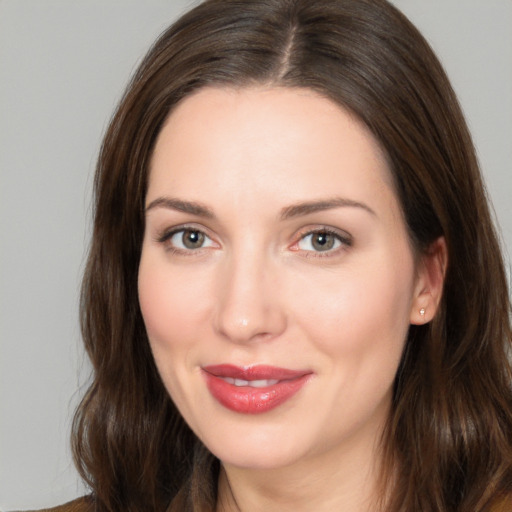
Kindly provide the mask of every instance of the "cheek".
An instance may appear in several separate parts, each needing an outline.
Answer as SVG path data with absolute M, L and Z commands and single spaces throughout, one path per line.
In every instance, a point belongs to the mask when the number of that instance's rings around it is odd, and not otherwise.
M 355 363 L 359 359 L 372 363 L 378 360 L 390 360 L 394 363 L 399 360 L 408 329 L 412 295 L 414 268 L 411 259 L 407 258 L 398 264 L 380 265 L 364 265 L 347 269 L 315 280 L 315 286 L 306 297 L 296 299 L 297 309 L 296 317 L 304 330 L 309 331 L 312 340 L 319 349 L 345 362 L 350 357 Z M 301 297 L 298 289 L 291 291 L 290 296 Z
M 202 323 L 199 319 L 201 308 L 198 299 L 201 286 L 200 283 L 191 282 L 184 277 L 184 272 L 171 272 L 165 259 L 151 253 L 147 254 L 143 252 L 139 269 L 138 284 L 139 302 L 154 360 L 165 387 L 177 407 L 186 415 L 190 404 L 184 383 L 194 368 L 194 351 L 197 345 L 194 340 L 201 339 L 200 327 Z
M 139 272 L 138 286 L 139 300 L 141 310 L 148 335 L 152 347 L 155 342 L 160 343 L 168 337 L 169 332 L 168 326 L 173 325 L 176 318 L 174 312 L 172 297 L 168 292 L 165 280 L 159 279 L 159 274 L 153 266 L 141 264 Z
M 179 350 L 186 347 L 194 329 L 199 325 L 200 307 L 199 301 L 201 296 L 199 283 L 188 281 L 183 277 L 184 272 L 169 272 L 169 265 L 155 257 L 145 256 L 143 252 L 139 269 L 138 284 L 139 302 L 150 343 L 156 359 L 161 351 L 170 351 Z

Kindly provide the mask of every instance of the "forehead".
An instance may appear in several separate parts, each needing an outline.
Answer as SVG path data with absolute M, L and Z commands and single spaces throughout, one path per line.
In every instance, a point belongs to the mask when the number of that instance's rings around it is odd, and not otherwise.
M 272 88 L 205 88 L 183 100 L 169 116 L 158 137 L 150 167 L 148 199 L 162 192 L 174 195 L 219 195 L 244 202 L 249 196 L 267 195 L 274 191 L 282 202 L 311 199 L 336 194 L 349 195 L 352 200 L 369 199 L 386 191 L 396 203 L 392 177 L 382 150 L 373 135 L 356 117 L 332 101 L 308 89 Z

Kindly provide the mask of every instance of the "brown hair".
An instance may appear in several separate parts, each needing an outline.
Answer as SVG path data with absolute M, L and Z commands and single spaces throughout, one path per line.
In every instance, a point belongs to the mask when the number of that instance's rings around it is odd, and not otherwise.
M 84 341 L 94 369 L 94 379 L 75 416 L 73 445 L 77 467 L 92 489 L 97 511 L 198 510 L 212 510 L 215 505 L 218 463 L 185 424 L 162 385 L 151 354 L 137 298 L 137 276 L 144 226 L 144 206 L 149 162 L 155 140 L 167 116 L 181 99 L 204 86 L 241 87 L 254 84 L 310 88 L 351 111 L 371 129 L 387 155 L 412 241 L 419 252 L 426 251 L 440 235 L 446 238 L 449 259 L 441 307 L 429 325 L 411 327 L 395 383 L 393 406 L 383 441 L 387 460 L 387 511 L 485 511 L 492 501 L 512 491 L 512 421 L 510 301 L 503 264 L 472 142 L 454 93 L 443 70 L 426 41 L 401 13 L 384 0 L 209 0 L 188 12 L 160 37 L 135 73 L 105 135 L 95 178 L 94 232 L 82 289 L 82 326 Z

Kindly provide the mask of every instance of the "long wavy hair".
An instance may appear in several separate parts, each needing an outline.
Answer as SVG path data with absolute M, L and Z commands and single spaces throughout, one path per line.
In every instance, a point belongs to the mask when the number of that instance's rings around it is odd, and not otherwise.
M 72 441 L 77 468 L 92 490 L 96 512 L 207 511 L 215 509 L 219 463 L 189 429 L 166 392 L 154 364 L 138 302 L 137 275 L 144 229 L 144 207 L 150 157 L 159 131 L 176 104 L 198 89 L 210 86 L 239 88 L 258 84 L 294 88 L 309 88 L 349 110 L 370 128 L 387 156 L 412 243 L 420 255 L 441 235 L 447 240 L 448 259 L 442 303 L 434 320 L 425 326 L 411 326 L 395 383 L 391 414 L 383 437 L 385 512 L 485 512 L 491 503 L 512 491 L 512 420 L 510 300 L 503 260 L 470 135 L 450 83 L 429 45 L 403 14 L 384 0 L 208 0 L 189 11 L 161 35 L 136 71 L 111 121 L 101 149 L 94 186 L 94 229 L 82 288 L 81 313 L 83 339 L 93 366 L 93 380 L 75 415 Z

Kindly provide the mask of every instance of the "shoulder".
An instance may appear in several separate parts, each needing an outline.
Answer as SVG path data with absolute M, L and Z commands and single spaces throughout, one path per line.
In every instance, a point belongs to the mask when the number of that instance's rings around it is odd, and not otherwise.
M 34 512 L 93 512 L 94 510 L 93 501 L 91 497 L 85 496 L 74 500 L 65 504 L 61 505 L 55 507 L 42 509 L 38 511 L 31 511 Z

